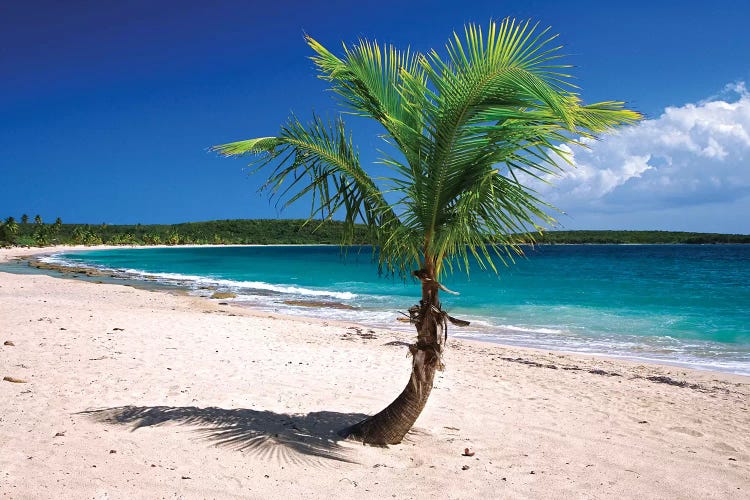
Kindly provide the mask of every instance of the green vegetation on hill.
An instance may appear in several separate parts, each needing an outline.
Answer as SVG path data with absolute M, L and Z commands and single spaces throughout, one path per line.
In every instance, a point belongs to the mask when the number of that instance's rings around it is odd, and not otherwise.
M 0 246 L 43 246 L 61 244 L 153 245 L 158 244 L 176 245 L 189 244 L 339 244 L 344 238 L 344 223 L 336 221 L 307 223 L 303 220 L 223 220 L 165 225 L 113 225 L 63 224 L 59 218 L 54 224 L 45 224 L 41 218 L 35 218 L 35 222 L 30 222 L 27 216 L 22 216 L 20 223 L 12 216 L 0 222 Z M 750 235 L 680 232 L 656 231 L 550 231 L 537 238 L 537 244 L 710 244 L 739 243 L 750 244 Z M 364 226 L 355 226 L 354 244 L 366 244 L 370 242 Z
M 626 231 L 604 230 L 580 230 L 576 231 L 555 231 L 545 232 L 542 236 L 537 238 L 537 243 L 542 244 L 729 244 L 750 243 L 750 235 L 706 233 L 659 231 Z
M 163 225 L 114 225 L 64 224 L 60 221 L 54 224 L 34 223 L 17 223 L 13 221 L 11 226 L 0 222 L 0 245 L 36 246 L 77 244 L 90 245 L 106 244 L 115 245 L 139 245 L 228 244 L 339 244 L 344 238 L 344 224 L 337 221 L 307 223 L 303 220 L 285 220 L 224 220 Z M 353 241 L 359 245 L 367 242 L 365 227 L 356 227 Z

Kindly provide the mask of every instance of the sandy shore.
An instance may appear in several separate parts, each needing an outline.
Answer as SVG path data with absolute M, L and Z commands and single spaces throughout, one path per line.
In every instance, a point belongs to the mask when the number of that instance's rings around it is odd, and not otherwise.
M 405 342 L 412 338 L 399 333 L 321 321 L 274 317 L 204 299 L 39 275 L 0 274 L 0 377 L 12 378 L 0 383 L 0 498 L 739 498 L 750 497 L 750 381 L 748 377 L 454 340 L 448 342 L 445 371 L 439 375 L 428 405 L 404 444 L 379 449 L 339 439 L 335 431 L 390 403 L 407 381 L 410 368 Z M 0 259 L 40 250 L 0 250 Z M 476 453 L 471 458 L 461 455 L 467 447 Z

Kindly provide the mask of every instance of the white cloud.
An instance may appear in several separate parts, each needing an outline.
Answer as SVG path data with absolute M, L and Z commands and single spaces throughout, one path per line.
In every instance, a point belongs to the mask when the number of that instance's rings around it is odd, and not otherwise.
M 666 108 L 662 115 L 604 137 L 597 142 L 587 141 L 588 149 L 579 146 L 565 147 L 577 169 L 567 168 L 562 176 L 552 181 L 553 186 L 537 186 L 546 199 L 572 215 L 593 213 L 608 214 L 632 213 L 719 203 L 732 203 L 750 195 L 750 93 L 743 82 L 728 84 L 721 93 L 698 103 Z

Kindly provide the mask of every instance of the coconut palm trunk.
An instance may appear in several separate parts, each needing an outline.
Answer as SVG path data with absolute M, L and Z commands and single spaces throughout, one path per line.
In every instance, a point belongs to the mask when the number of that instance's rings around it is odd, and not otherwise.
M 409 346 L 412 357 L 412 371 L 407 385 L 395 400 L 380 412 L 342 431 L 341 435 L 360 440 L 364 443 L 377 445 L 398 444 L 412 427 L 424 408 L 431 392 L 436 371 L 442 368 L 442 351 L 446 325 L 445 319 L 446 315 L 442 312 L 438 298 L 439 294 L 439 286 L 432 273 L 425 269 L 413 273 L 422 280 L 422 298 L 419 305 L 410 310 L 411 318 L 417 329 L 417 342 Z
M 373 119 L 381 125 L 386 146 L 377 161 L 390 173 L 376 175 L 361 166 L 358 152 L 340 114 L 329 122 L 315 115 L 307 125 L 292 116 L 278 134 L 213 146 L 213 150 L 227 156 L 253 155 L 253 172 L 269 167 L 272 171 L 262 188 L 286 199 L 285 206 L 301 199 L 312 200 L 311 220 L 342 217 L 347 229 L 343 243 L 352 243 L 355 223 L 367 227 L 382 271 L 404 275 L 410 272 L 422 282 L 422 301 L 408 311 L 417 331 L 417 341 L 410 346 L 413 373 L 401 394 L 382 411 L 347 429 L 348 434 L 370 444 L 391 444 L 400 442 L 419 416 L 430 394 L 436 370 L 443 368 L 441 357 L 448 324 L 468 325 L 445 314 L 439 302 L 440 276 L 456 268 L 469 272 L 470 265 L 498 272 L 496 262 L 506 263 L 545 226 L 556 224 L 548 211 L 554 208 L 539 198 L 537 189 L 574 161 L 568 144 L 584 145 L 596 135 L 639 120 L 641 116 L 613 100 L 584 106 L 571 80 L 548 28 L 537 32 L 537 26 L 508 19 L 490 24 L 485 32 L 473 25 L 466 26 L 463 37 L 455 33 L 445 46 L 445 56 L 434 50 L 423 54 L 366 41 L 345 49 L 341 58 L 310 37 L 306 40 L 314 52 L 313 61 L 351 115 Z

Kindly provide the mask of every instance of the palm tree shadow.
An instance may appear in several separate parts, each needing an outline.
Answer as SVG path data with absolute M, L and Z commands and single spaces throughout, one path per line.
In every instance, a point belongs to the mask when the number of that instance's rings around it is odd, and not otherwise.
M 305 414 L 287 414 L 247 409 L 239 409 L 157 406 L 122 406 L 78 412 L 101 422 L 126 425 L 132 424 L 131 432 L 143 427 L 170 424 L 198 426 L 196 430 L 203 438 L 240 451 L 249 451 L 263 455 L 282 454 L 293 460 L 293 455 L 289 451 L 303 455 L 347 462 L 353 462 L 344 456 L 344 447 L 339 443 L 344 439 L 336 432 L 365 418 L 365 414 L 322 411 Z

